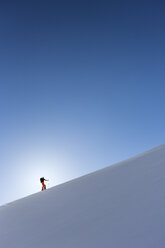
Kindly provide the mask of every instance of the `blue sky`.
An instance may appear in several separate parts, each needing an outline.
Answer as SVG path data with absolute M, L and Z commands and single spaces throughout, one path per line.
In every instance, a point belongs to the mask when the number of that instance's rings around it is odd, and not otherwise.
M 44 176 L 50 178 L 49 187 L 110 165 L 163 143 L 165 139 L 164 128 L 165 124 L 164 109 L 165 105 L 164 94 L 165 88 L 164 81 L 165 35 L 164 30 L 165 20 L 164 16 L 165 4 L 161 1 L 88 1 L 1 1 L 0 6 L 0 111 L 1 118 L 0 125 L 0 151 L 1 193 L 0 204 L 14 200 L 40 190 L 39 177 Z

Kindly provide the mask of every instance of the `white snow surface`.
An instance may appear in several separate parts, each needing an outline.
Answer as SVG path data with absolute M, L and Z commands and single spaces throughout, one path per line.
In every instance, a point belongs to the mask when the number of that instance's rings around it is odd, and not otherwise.
M 43 248 L 47 247 L 52 248 L 165 248 L 165 145 L 162 145 L 157 148 L 125 161 L 55 187 L 51 188 L 46 191 L 35 194 L 0 207 L 0 247 L 5 248 Z

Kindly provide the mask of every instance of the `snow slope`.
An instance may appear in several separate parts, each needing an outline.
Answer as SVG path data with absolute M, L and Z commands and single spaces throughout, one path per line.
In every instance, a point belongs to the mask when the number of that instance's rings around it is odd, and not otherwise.
M 0 247 L 5 248 L 41 248 L 45 247 L 54 248 L 144 248 L 165 248 L 165 148 L 165 144 L 141 155 L 107 168 L 50 189 L 44 192 L 40 192 L 31 196 L 0 207 Z

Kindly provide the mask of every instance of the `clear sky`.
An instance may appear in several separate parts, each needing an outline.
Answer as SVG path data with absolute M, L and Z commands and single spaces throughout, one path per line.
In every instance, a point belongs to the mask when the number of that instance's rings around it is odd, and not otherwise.
M 165 96 L 165 31 L 165 5 L 164 1 L 138 1 L 117 0 L 109 1 L 41 1 L 6 1 L 0 1 L 0 157 L 1 189 L 0 205 L 41 190 L 39 179 L 42 175 L 50 179 L 48 187 L 53 186 L 120 161 L 163 143 L 165 139 Z

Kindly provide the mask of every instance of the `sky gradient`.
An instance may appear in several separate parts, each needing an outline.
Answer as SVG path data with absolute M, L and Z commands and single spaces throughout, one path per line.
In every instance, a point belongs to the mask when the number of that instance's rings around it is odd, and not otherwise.
M 162 1 L 87 1 L 9 1 L 0 1 L 0 138 L 0 154 L 1 190 L 0 205 L 38 191 L 40 190 L 39 177 L 44 176 L 50 179 L 48 187 L 53 186 L 120 161 L 163 143 L 165 139 L 165 117 L 164 113 L 165 101 L 164 97 L 165 87 L 164 73 L 165 43 L 165 19 L 164 15 L 165 5 Z

